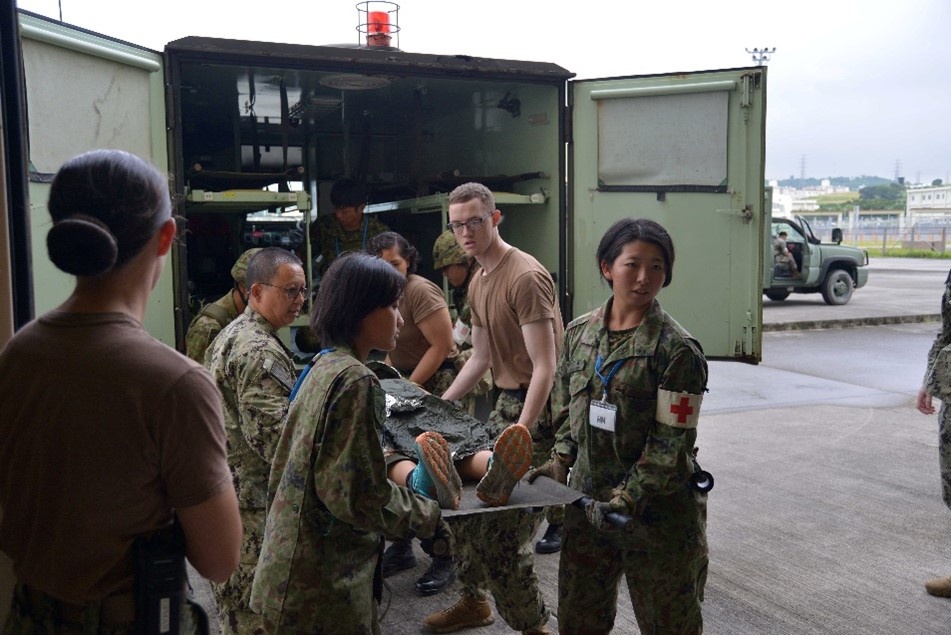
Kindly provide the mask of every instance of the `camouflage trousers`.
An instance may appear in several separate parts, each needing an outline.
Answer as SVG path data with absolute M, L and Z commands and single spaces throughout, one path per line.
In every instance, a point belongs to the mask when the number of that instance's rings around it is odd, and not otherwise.
M 66 635 L 132 635 L 135 631 L 134 600 L 131 593 L 126 594 L 129 598 L 110 598 L 101 602 L 91 602 L 81 606 L 63 602 L 46 594 L 28 589 L 23 583 L 16 583 L 14 590 L 9 614 L 2 631 L 6 635 L 33 635 L 43 633 L 52 633 Z M 180 634 L 185 635 L 208 635 L 207 617 L 199 605 L 191 602 L 183 602 L 180 620 Z M 109 600 L 123 600 L 115 610 L 116 603 Z
M 459 576 L 464 596 L 483 599 L 491 592 L 500 615 L 513 630 L 528 630 L 546 623 L 550 614 L 538 587 L 538 580 L 534 570 L 533 539 L 541 524 L 541 514 L 524 508 L 481 513 L 448 520 L 455 536 L 460 567 Z M 486 423 L 492 439 L 510 425 L 517 422 L 523 408 L 523 400 L 507 392 L 501 392 Z M 551 428 L 550 412 L 547 407 L 537 419 L 532 440 L 538 438 L 538 431 Z
M 527 630 L 547 622 L 550 613 L 539 590 L 537 577 L 534 571 L 534 555 L 531 542 L 541 523 L 541 514 L 525 509 L 511 509 L 502 511 L 487 512 L 447 519 L 455 537 L 460 579 L 464 596 L 485 600 L 489 592 L 494 598 L 499 614 L 514 631 Z
M 942 497 L 947 507 L 951 508 L 951 412 L 948 405 L 943 402 L 939 412 L 939 441 L 938 445 L 939 455 L 939 465 L 942 488 Z
M 685 548 L 668 551 L 647 551 L 633 548 L 629 543 L 630 536 L 619 530 L 597 531 L 587 520 L 584 511 L 569 506 L 565 513 L 565 531 L 559 565 L 559 591 L 558 624 L 561 633 L 610 633 L 613 627 L 616 614 L 620 576 L 625 576 L 637 622 L 642 633 L 675 633 L 685 635 L 699 635 L 702 631 L 701 605 L 707 573 L 708 558 L 706 545 L 701 543 Z
M 261 549 L 266 512 L 262 510 L 253 510 L 241 509 L 240 513 L 243 527 L 243 534 L 240 564 L 225 583 L 211 585 L 218 614 L 222 635 L 259 635 L 264 633 L 262 617 L 250 609 L 250 594 L 258 559 Z

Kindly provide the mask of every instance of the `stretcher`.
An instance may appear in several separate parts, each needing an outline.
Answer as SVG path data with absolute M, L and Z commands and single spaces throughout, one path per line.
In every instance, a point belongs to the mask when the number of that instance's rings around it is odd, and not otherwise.
M 502 506 L 490 506 L 479 499 L 476 493 L 476 484 L 464 484 L 459 508 L 454 510 L 442 509 L 442 516 L 449 519 L 471 515 L 522 508 L 535 508 L 539 509 L 549 506 L 570 504 L 583 510 L 592 499 L 581 492 L 561 484 L 545 476 L 539 476 L 533 483 L 529 483 L 526 477 L 519 481 L 512 493 L 507 504 Z M 629 531 L 633 529 L 633 520 L 628 516 L 613 512 L 606 515 L 608 522 L 615 526 Z

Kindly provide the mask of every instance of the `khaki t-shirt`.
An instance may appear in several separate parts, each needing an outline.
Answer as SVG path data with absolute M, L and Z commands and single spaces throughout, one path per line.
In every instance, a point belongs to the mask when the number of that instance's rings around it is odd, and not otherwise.
M 551 319 L 556 349 L 560 351 L 563 335 L 563 324 L 551 275 L 533 256 L 511 247 L 491 273 L 477 272 L 468 288 L 473 325 L 484 329 L 488 337 L 491 366 L 496 386 L 505 389 L 527 388 L 531 379 L 533 366 L 525 345 L 521 329 L 523 325 L 544 319 Z
M 205 368 L 154 339 L 133 318 L 119 313 L 77 314 L 54 311 L 25 326 L 0 353 L 0 505 L 4 509 L 0 530 L 0 548 L 13 559 L 16 577 L 33 588 L 75 604 L 133 590 L 132 544 L 135 537 L 169 525 L 174 509 L 200 504 L 232 486 L 226 455 L 226 440 L 218 391 Z
M 448 322 L 448 306 L 441 289 L 429 280 L 415 274 L 409 274 L 399 308 L 405 325 L 399 331 L 396 348 L 388 354 L 392 365 L 406 375 L 411 374 L 430 346 L 418 327 L 418 323 L 440 309 L 446 309 Z

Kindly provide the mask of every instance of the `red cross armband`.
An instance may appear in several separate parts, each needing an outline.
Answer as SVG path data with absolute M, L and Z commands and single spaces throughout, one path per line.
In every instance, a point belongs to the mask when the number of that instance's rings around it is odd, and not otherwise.
M 697 428 L 700 409 L 703 398 L 703 394 L 694 394 L 679 392 L 674 392 L 662 389 L 658 389 L 657 393 L 656 420 L 668 426 L 682 428 Z

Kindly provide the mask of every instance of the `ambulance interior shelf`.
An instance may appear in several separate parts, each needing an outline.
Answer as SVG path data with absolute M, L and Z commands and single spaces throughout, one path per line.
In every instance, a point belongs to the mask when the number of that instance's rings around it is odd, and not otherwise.
M 408 199 L 379 203 L 368 204 L 365 211 L 370 214 L 377 213 L 401 211 L 408 211 L 414 214 L 441 212 L 444 218 L 448 217 L 449 193 L 441 193 L 432 195 Z M 523 205 L 544 203 L 547 199 L 547 194 L 543 192 L 537 192 L 530 194 L 518 194 L 510 192 L 492 192 L 497 205 Z

